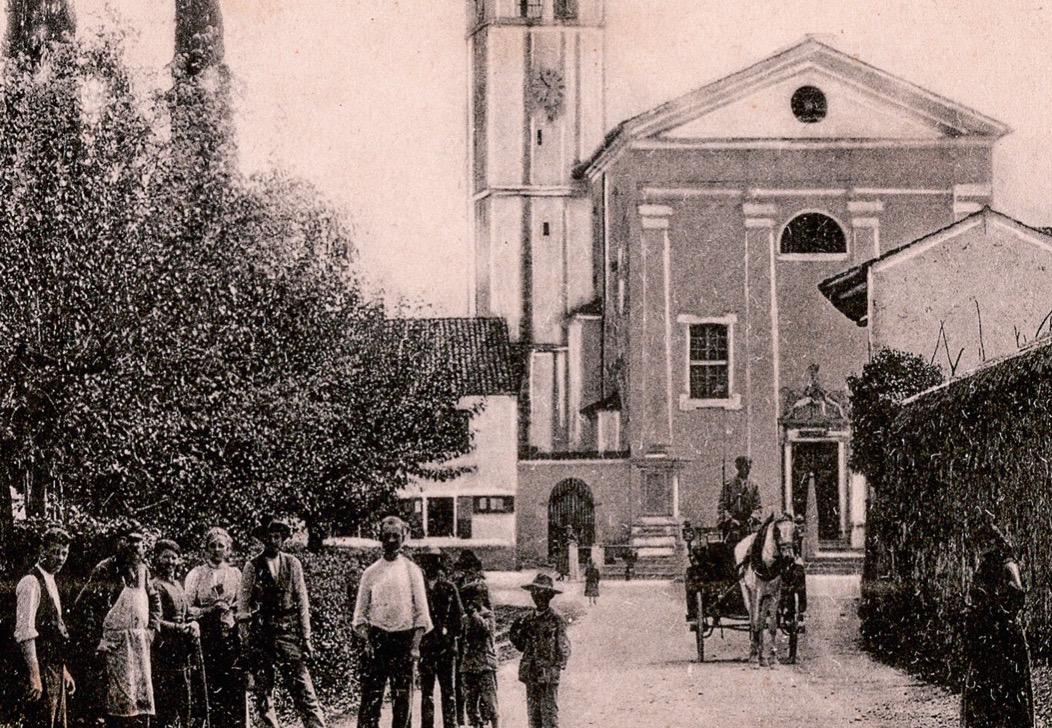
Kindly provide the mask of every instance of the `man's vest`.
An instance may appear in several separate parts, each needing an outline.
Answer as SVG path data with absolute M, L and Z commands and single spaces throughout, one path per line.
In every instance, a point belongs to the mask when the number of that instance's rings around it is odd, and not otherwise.
M 257 618 L 266 623 L 272 623 L 298 614 L 298 607 L 295 601 L 293 592 L 288 582 L 289 570 L 281 568 L 284 560 L 280 554 L 278 558 L 278 574 L 276 578 L 272 575 L 265 555 L 261 554 L 252 560 L 255 573 L 254 589 L 251 598 L 254 606 L 258 607 Z
M 34 568 L 32 575 L 36 578 L 40 592 L 40 599 L 35 621 L 38 634 L 35 643 L 38 661 L 42 666 L 46 665 L 57 666 L 65 663 L 69 635 L 58 606 L 53 600 L 39 568 Z

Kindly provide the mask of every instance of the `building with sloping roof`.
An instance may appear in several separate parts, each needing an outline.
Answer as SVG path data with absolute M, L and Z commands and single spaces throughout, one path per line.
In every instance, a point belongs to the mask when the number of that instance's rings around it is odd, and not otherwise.
M 1052 236 L 1045 230 L 1033 227 L 986 207 L 951 224 L 893 249 L 822 281 L 818 287 L 835 308 L 856 324 L 866 328 L 871 350 L 890 348 L 911 352 L 940 364 L 948 375 L 962 376 L 990 360 L 1016 352 L 1022 346 L 1048 332 L 1052 321 Z
M 405 328 L 415 335 L 423 335 L 434 342 L 433 365 L 451 367 L 460 393 L 458 408 L 464 412 L 465 436 L 472 438 L 473 450 L 465 456 L 441 466 L 467 470 L 462 475 L 443 482 L 416 479 L 400 494 L 413 530 L 411 542 L 420 545 L 471 547 L 488 553 L 487 564 L 514 564 L 516 542 L 515 509 L 517 494 L 517 454 L 519 369 L 514 346 L 510 343 L 506 322 L 498 318 L 418 318 L 392 321 L 391 325 Z
M 865 483 L 848 468 L 850 435 L 846 380 L 869 358 L 870 333 L 829 305 L 818 284 L 991 204 L 993 150 L 1007 126 L 811 38 L 608 129 L 604 115 L 604 56 L 604 0 L 471 0 L 468 24 L 470 183 L 473 205 L 475 308 L 480 315 L 502 317 L 523 353 L 524 377 L 520 403 L 516 548 L 523 560 L 542 561 L 558 555 L 568 525 L 586 548 L 631 544 L 655 569 L 675 563 L 682 521 L 713 526 L 722 482 L 734 476 L 734 457 L 748 455 L 767 512 L 806 509 L 807 484 L 815 483 L 821 547 L 830 551 L 861 547 L 865 517 Z

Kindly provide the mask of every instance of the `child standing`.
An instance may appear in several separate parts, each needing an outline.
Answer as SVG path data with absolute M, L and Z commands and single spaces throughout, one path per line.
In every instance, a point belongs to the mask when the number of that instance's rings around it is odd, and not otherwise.
M 497 694 L 496 672 L 498 661 L 494 638 L 496 627 L 494 614 L 486 605 L 486 595 L 481 589 L 470 586 L 463 591 L 465 618 L 463 657 L 461 671 L 464 681 L 466 712 L 470 725 L 474 728 L 481 728 L 488 723 L 493 728 L 499 728 L 499 716 Z
M 590 605 L 596 605 L 599 593 L 600 572 L 593 560 L 590 558 L 585 571 L 585 589 L 584 594 L 588 599 Z
M 530 592 L 536 608 L 534 612 L 515 620 L 509 634 L 512 644 L 523 653 L 519 668 L 519 680 L 525 683 L 529 728 L 558 728 L 558 708 L 557 704 L 559 680 L 569 658 L 571 649 L 564 620 L 550 608 L 550 602 L 560 591 L 553 586 L 552 578 L 545 574 L 538 574 L 532 583 L 521 587 Z

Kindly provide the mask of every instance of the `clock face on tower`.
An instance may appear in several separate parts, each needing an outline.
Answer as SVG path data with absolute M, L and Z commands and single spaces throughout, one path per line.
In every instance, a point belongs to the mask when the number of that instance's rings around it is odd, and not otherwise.
M 549 68 L 543 68 L 534 72 L 531 79 L 529 91 L 535 109 L 543 109 L 546 113 L 549 121 L 553 121 L 562 109 L 564 90 L 564 81 L 560 70 Z

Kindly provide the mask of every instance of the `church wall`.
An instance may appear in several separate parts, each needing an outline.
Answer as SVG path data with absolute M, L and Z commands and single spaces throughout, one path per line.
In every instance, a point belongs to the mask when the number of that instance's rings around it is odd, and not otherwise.
M 816 289 L 819 281 L 874 256 L 878 242 L 885 251 L 889 241 L 907 240 L 953 222 L 954 186 L 990 184 L 990 149 L 983 149 L 633 150 L 607 169 L 612 189 L 622 194 L 607 195 L 610 237 L 606 255 L 615 257 L 618 244 L 627 244 L 626 272 L 629 282 L 625 315 L 620 315 L 613 290 L 607 296 L 607 345 L 626 349 L 630 385 L 624 398 L 626 435 L 634 457 L 642 454 L 655 436 L 654 412 L 661 406 L 672 407 L 671 456 L 685 460 L 679 478 L 680 515 L 700 523 L 713 524 L 722 475 L 733 475 L 734 456 L 750 454 L 766 510 L 783 508 L 781 431 L 777 422 L 785 389 L 802 390 L 810 363 L 821 365 L 820 380 L 828 390 L 845 390 L 847 376 L 859 371 L 868 356 L 868 333 L 841 316 Z M 683 314 L 705 317 L 733 317 L 734 392 L 742 397 L 739 406 L 682 408 L 678 396 L 687 389 L 688 330 L 676 320 Z M 644 348 L 644 308 L 653 326 L 655 291 L 648 291 L 649 305 L 643 305 L 640 205 L 669 206 L 673 384 L 671 398 L 662 377 L 666 353 Z M 800 260 L 781 256 L 777 241 L 783 226 L 798 213 L 811 210 L 826 213 L 840 222 L 848 242 L 848 254 L 827 259 Z M 774 260 L 776 341 L 772 325 L 771 274 L 772 243 Z M 704 194 L 654 193 L 652 188 L 710 190 Z M 801 189 L 822 189 L 822 193 L 800 194 Z
M 523 307 L 523 251 L 521 242 L 524 210 L 524 199 L 519 197 L 490 197 L 480 204 L 485 205 L 487 226 L 485 238 L 489 254 L 489 261 L 480 261 L 479 279 L 485 279 L 488 283 L 490 305 L 488 311 L 480 308 L 480 312 L 503 317 L 507 321 L 511 338 L 518 341 L 521 334 Z
M 630 491 L 631 464 L 625 460 L 539 460 L 533 461 L 525 460 L 518 463 L 519 496 L 517 504 L 517 544 L 520 567 L 547 563 L 548 516 L 549 496 L 556 485 L 565 479 L 574 478 L 581 480 L 587 485 L 594 502 L 596 543 L 601 544 L 622 544 L 627 542 L 627 526 L 634 516 L 629 497 Z
M 567 309 L 566 274 L 566 238 L 565 199 L 560 197 L 533 197 L 530 201 L 530 235 L 532 243 L 531 268 L 532 282 L 531 286 L 532 340 L 537 343 L 554 345 L 564 343 L 564 322 Z
M 523 121 L 526 113 L 524 95 L 525 72 L 523 66 L 526 38 L 516 27 L 491 26 L 487 31 L 488 60 L 486 86 L 486 93 L 488 98 L 487 121 L 489 134 L 486 159 L 489 187 L 519 185 L 524 182 L 523 147 Z

